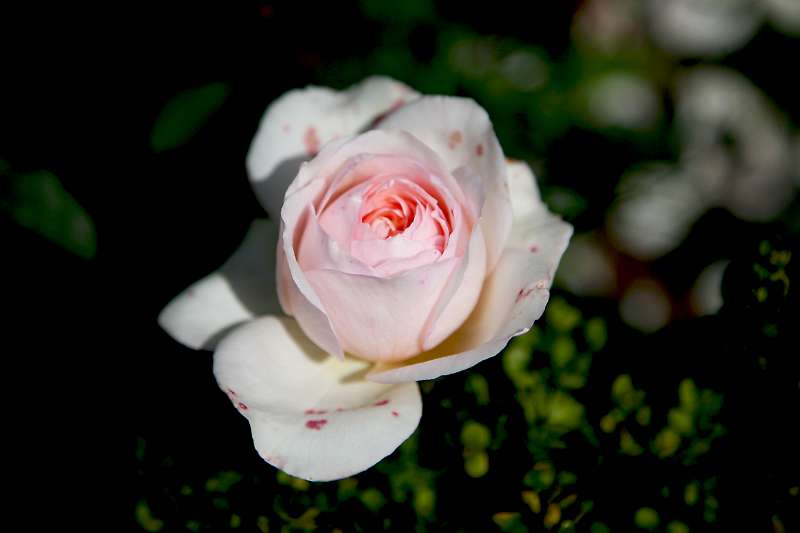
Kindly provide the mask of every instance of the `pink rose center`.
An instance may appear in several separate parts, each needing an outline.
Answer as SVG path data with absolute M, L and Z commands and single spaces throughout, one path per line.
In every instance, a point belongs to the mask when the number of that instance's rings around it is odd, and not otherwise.
M 455 223 L 450 204 L 455 204 L 443 188 L 438 177 L 418 163 L 406 158 L 391 156 L 373 156 L 345 165 L 345 171 L 334 179 L 333 186 L 320 204 L 319 224 L 337 244 L 339 248 L 380 275 L 388 276 L 433 262 L 445 254 Z
M 450 232 L 449 224 L 436 199 L 427 193 L 420 187 L 411 181 L 400 178 L 374 183 L 362 197 L 361 222 L 368 225 L 373 234 L 380 239 L 390 239 L 400 234 L 410 233 L 409 237 L 419 241 L 423 240 L 430 241 L 431 247 L 439 252 L 443 252 L 446 239 Z

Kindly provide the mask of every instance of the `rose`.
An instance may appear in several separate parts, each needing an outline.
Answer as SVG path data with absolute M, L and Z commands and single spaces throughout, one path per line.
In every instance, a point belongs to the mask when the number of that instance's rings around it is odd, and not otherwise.
M 416 382 L 463 370 L 499 353 L 511 337 L 526 332 L 543 312 L 555 270 L 573 229 L 547 211 L 539 197 L 533 175 L 525 163 L 506 161 L 485 111 L 470 99 L 420 96 L 403 84 L 384 78 L 370 78 L 343 92 L 315 87 L 289 92 L 271 105 L 262 120 L 247 159 L 248 173 L 271 219 L 256 221 L 238 250 L 226 264 L 176 297 L 159 316 L 160 325 L 177 340 L 193 348 L 214 348 L 214 373 L 219 385 L 250 424 L 255 447 L 263 459 L 290 474 L 310 480 L 333 480 L 361 472 L 389 454 L 415 430 L 421 415 L 421 399 Z

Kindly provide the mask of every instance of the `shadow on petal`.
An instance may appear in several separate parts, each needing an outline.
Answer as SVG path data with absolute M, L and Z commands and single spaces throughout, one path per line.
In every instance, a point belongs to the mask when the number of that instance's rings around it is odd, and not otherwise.
M 300 166 L 310 158 L 304 155 L 298 155 L 286 159 L 276 166 L 274 170 L 268 177 L 252 178 L 252 185 L 257 198 L 270 216 L 272 220 L 278 221 L 286 191 L 299 172 Z

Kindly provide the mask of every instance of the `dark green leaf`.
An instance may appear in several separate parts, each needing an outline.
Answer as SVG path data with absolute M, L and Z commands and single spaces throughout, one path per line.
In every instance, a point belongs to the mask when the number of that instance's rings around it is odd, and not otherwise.
M 174 148 L 186 143 L 207 121 L 211 115 L 221 107 L 229 91 L 228 87 L 225 83 L 216 82 L 180 93 L 167 103 L 156 120 L 151 133 L 150 142 L 152 150 L 157 153 Z

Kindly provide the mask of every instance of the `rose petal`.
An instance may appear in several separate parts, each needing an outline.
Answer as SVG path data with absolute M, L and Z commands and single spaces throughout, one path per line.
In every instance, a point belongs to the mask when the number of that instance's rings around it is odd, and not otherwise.
M 380 131 L 367 134 L 341 147 L 339 151 L 352 154 L 331 176 L 324 174 L 315 179 L 324 179 L 329 185 L 321 201 L 315 203 L 321 227 L 339 245 L 331 249 L 361 261 L 366 271 L 381 276 L 390 276 L 402 271 L 410 265 L 425 263 L 419 261 L 421 252 L 436 252 L 433 257 L 462 255 L 468 236 L 459 226 L 465 221 L 471 222 L 475 217 L 465 217 L 463 213 L 464 196 L 442 162 L 418 141 L 406 133 Z M 313 256 L 320 255 L 311 248 L 317 248 L 317 241 L 311 246 L 304 246 L 309 239 L 304 235 L 301 240 L 299 260 L 304 270 L 321 267 L 309 266 L 307 251 Z M 328 157 L 339 160 L 339 154 L 326 151 L 319 158 Z M 395 209 L 384 210 L 387 201 L 397 202 Z M 393 224 L 387 224 L 385 215 L 393 216 Z M 392 225 L 401 232 L 390 236 Z M 364 144 L 370 144 L 370 152 L 365 151 Z M 353 273 L 350 264 L 343 270 Z M 365 216 L 374 218 L 365 222 Z M 457 238 L 463 235 L 463 243 Z
M 364 161 L 363 155 L 400 156 L 415 162 L 435 175 L 442 183 L 448 193 L 454 195 L 456 201 L 463 202 L 463 196 L 446 163 L 441 156 L 414 136 L 404 131 L 371 130 L 363 134 L 340 139 L 325 145 L 317 157 L 301 166 L 300 170 L 286 193 L 287 198 L 314 183 L 324 182 L 328 187 L 321 187 L 330 194 L 345 190 L 363 181 L 365 175 L 349 172 Z M 327 194 L 319 203 L 327 203 L 329 199 Z
M 444 340 L 462 325 L 477 304 L 486 275 L 486 242 L 480 224 L 475 224 L 464 259 L 458 270 L 452 276 L 430 315 L 423 338 L 422 350 L 430 350 Z M 479 219 L 485 200 L 482 181 L 478 175 L 465 166 L 455 171 L 454 175 L 467 199 L 468 206 L 472 211 L 474 218 Z
M 445 288 L 450 277 L 463 262 L 461 257 L 436 262 L 390 278 L 357 275 L 331 270 L 312 270 L 305 273 L 309 281 L 317 293 L 334 325 L 334 329 L 345 350 L 362 358 L 374 361 L 406 358 L 421 351 L 422 338 L 428 317 Z
M 267 316 L 245 324 L 223 339 L 214 355 L 214 373 L 219 385 L 242 415 L 249 421 L 256 450 L 265 461 L 294 476 L 313 481 L 341 479 L 363 471 L 391 453 L 413 433 L 420 420 L 422 407 L 418 386 L 414 383 L 390 386 L 368 382 L 361 376 L 368 363 L 349 359 L 342 361 L 327 357 L 307 340 L 291 318 Z
M 280 275 L 278 285 L 279 292 L 286 295 L 287 307 L 298 321 L 306 335 L 318 346 L 328 353 L 335 356 L 341 360 L 344 356 L 339 339 L 334 331 L 331 320 L 306 276 L 301 270 L 293 253 L 284 246 L 281 256 L 285 263 L 279 266 Z
M 427 320 L 423 333 L 421 349 L 427 350 L 431 349 L 443 341 L 463 324 L 477 304 L 485 278 L 486 270 L 486 256 L 485 239 L 480 225 L 475 225 L 466 253 L 463 257 L 459 266 L 448 280 Z
M 435 151 L 445 161 L 451 173 L 460 167 L 466 166 L 479 174 L 483 180 L 486 197 L 481 223 L 487 243 L 487 271 L 491 271 L 496 264 L 505 245 L 511 225 L 509 192 L 506 187 L 506 166 L 504 156 L 487 114 L 477 103 L 470 99 L 440 96 L 428 97 L 424 96 L 393 113 L 380 124 L 380 129 L 400 129 L 408 131 Z
M 453 255 L 457 247 L 448 248 L 436 264 L 431 270 L 417 269 L 410 286 L 422 295 L 418 301 L 405 292 L 405 297 L 419 307 L 408 322 L 394 321 L 388 314 L 383 321 L 365 317 L 343 304 L 350 302 L 357 308 L 364 308 L 363 301 L 388 301 L 385 295 L 393 284 L 403 284 L 403 274 L 382 284 L 380 279 L 360 283 L 365 276 L 354 276 L 346 272 L 335 272 L 325 269 L 314 269 L 307 272 L 300 268 L 297 258 L 296 242 L 308 227 L 313 213 L 310 208 L 324 195 L 327 185 L 325 177 L 335 176 L 342 166 L 362 154 L 385 154 L 408 156 L 433 171 L 448 193 L 455 197 L 452 201 L 464 205 L 467 201 L 457 182 L 437 155 L 407 132 L 374 130 L 352 139 L 339 140 L 326 145 L 318 157 L 302 166 L 297 177 L 287 192 L 281 212 L 284 227 L 282 237 L 286 265 L 279 267 L 278 283 L 283 302 L 293 300 L 283 308 L 296 317 L 306 334 L 323 349 L 338 356 L 342 353 L 339 344 L 363 357 L 376 358 L 400 358 L 419 351 L 421 341 L 415 333 L 422 331 L 411 327 L 411 322 L 425 321 L 444 286 L 444 282 L 461 260 L 458 256 L 447 260 L 448 254 Z M 460 209 L 455 209 L 456 225 L 450 240 L 466 249 L 468 243 L 466 227 Z M 346 294 L 344 288 L 352 285 L 372 294 L 369 299 L 360 301 L 352 297 L 357 291 Z M 368 334 L 359 332 L 368 321 L 374 326 L 367 331 L 375 331 L 377 336 L 370 339 Z M 327 287 L 326 297 L 322 299 L 323 279 L 335 284 Z M 319 273 L 313 287 L 309 282 L 311 271 Z M 391 338 L 397 345 L 379 343 L 382 338 Z M 349 346 L 343 337 L 352 332 Z M 355 315 L 365 319 L 359 323 L 354 320 Z M 407 303 L 403 306 L 412 315 Z M 431 303 L 426 308 L 422 301 Z M 384 314 L 391 313 L 391 309 L 386 309 Z M 399 329 L 402 322 L 405 330 Z
M 495 269 L 485 282 L 479 301 L 469 318 L 454 334 L 437 347 L 414 358 L 398 363 L 378 363 L 368 375 L 367 379 L 383 383 L 397 383 L 435 378 L 463 370 L 499 353 L 512 337 L 526 332 L 541 315 L 549 297 L 549 291 L 556 268 L 572 234 L 572 227 L 544 209 L 519 209 L 514 212 L 514 224 L 506 247 Z M 528 167 L 514 171 L 523 173 L 511 181 L 512 197 L 520 196 L 539 201 L 531 193 L 536 191 L 521 178 L 526 174 L 533 179 Z
M 316 154 L 322 145 L 335 138 L 353 134 L 367 126 L 380 115 L 416 98 L 419 94 L 401 83 L 386 77 L 371 77 L 343 91 L 337 91 L 322 87 L 311 87 L 290 91 L 271 104 L 264 115 L 249 150 L 246 163 L 251 182 L 261 203 L 271 216 L 277 218 L 287 186 L 296 175 L 301 162 Z
M 510 160 L 507 163 L 507 175 L 510 189 L 513 193 L 510 198 L 512 217 L 514 222 L 523 221 L 531 217 L 538 216 L 540 213 L 548 211 L 541 199 L 537 183 L 529 166 L 522 161 Z
M 305 225 L 302 248 L 304 272 L 332 322 L 337 336 L 346 350 L 370 360 L 397 360 L 435 346 L 456 330 L 470 314 L 478 299 L 485 274 L 485 244 L 480 225 L 476 225 L 462 257 L 417 267 L 412 271 L 386 278 L 356 271 L 349 265 L 341 263 L 341 257 L 331 258 L 331 243 L 318 228 L 314 218 L 309 216 Z M 465 167 L 456 172 L 455 181 L 473 220 L 479 215 L 484 200 L 481 178 Z M 292 194 L 287 200 L 287 209 L 291 209 L 296 197 Z M 409 136 L 401 134 L 399 140 Z
M 189 347 L 196 349 L 212 349 L 223 333 L 233 326 L 263 314 L 272 314 L 280 312 L 275 286 L 275 254 L 278 231 L 277 223 L 266 220 L 257 220 L 251 226 L 244 240 L 231 257 L 220 269 L 192 285 L 172 300 L 160 313 L 158 321 L 162 328 L 176 340 Z

